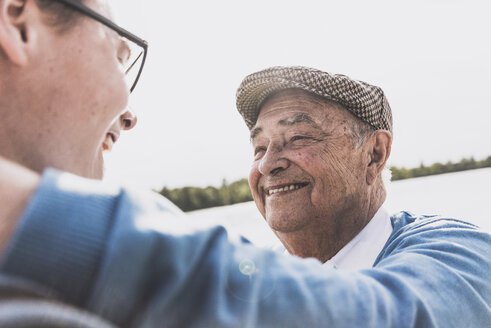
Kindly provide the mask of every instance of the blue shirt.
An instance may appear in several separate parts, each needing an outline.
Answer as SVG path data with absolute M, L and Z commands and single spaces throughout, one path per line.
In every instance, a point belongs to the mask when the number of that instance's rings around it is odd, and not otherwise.
M 122 188 L 108 189 L 98 182 L 48 170 L 31 200 L 2 258 L 0 269 L 2 275 L 21 278 L 48 291 L 51 297 L 92 312 L 122 327 L 478 327 L 489 327 L 491 322 L 491 236 L 473 225 L 457 220 L 434 217 L 417 217 L 405 211 L 391 217 L 393 232 L 371 269 L 352 272 L 341 272 L 331 269 L 326 270 L 318 260 L 287 257 L 272 251 L 255 248 L 246 241 L 231 242 L 223 227 L 191 232 L 188 221 L 168 200 Z

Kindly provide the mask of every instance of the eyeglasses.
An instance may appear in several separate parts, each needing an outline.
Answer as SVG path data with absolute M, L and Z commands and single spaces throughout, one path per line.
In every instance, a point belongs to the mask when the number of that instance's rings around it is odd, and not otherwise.
M 130 87 L 130 92 L 133 91 L 140 77 L 146 59 L 147 53 L 148 43 L 125 29 L 117 25 L 110 20 L 86 6 L 77 0 L 54 0 L 62 3 L 99 22 L 110 28 L 123 38 L 131 42 L 127 43 L 130 48 L 127 53 L 128 57 L 123 59 L 124 64 L 123 71 L 125 74 L 127 83 Z M 132 44 L 137 51 L 130 49 Z

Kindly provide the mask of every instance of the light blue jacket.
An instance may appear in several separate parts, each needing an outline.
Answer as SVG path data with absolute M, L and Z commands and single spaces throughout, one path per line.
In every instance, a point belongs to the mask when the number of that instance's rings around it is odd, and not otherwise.
M 126 189 L 107 190 L 100 183 L 48 170 L 23 216 L 12 240 L 2 258 L 0 269 L 1 275 L 22 278 L 47 292 L 51 297 L 90 311 L 122 327 L 377 327 L 491 327 L 491 236 L 472 225 L 461 221 L 436 217 L 417 217 L 404 211 L 392 217 L 393 232 L 372 269 L 349 273 L 324 268 L 317 260 L 296 258 L 256 248 L 244 241 L 231 242 L 223 227 L 191 232 L 187 219 L 169 202 L 146 193 L 139 193 Z

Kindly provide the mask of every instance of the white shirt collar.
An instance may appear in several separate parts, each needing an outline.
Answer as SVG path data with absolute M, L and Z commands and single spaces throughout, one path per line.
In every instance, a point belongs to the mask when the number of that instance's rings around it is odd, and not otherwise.
M 347 244 L 333 257 L 324 263 L 324 266 L 346 271 L 351 271 L 371 268 L 378 255 L 382 250 L 392 232 L 392 226 L 388 212 L 381 206 L 374 216 L 366 226 Z

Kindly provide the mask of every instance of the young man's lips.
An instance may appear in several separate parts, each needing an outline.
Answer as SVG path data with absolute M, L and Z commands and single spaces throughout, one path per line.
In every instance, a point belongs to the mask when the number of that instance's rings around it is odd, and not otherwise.
M 102 151 L 105 152 L 109 152 L 112 150 L 114 143 L 114 137 L 110 134 L 108 133 L 105 138 L 102 144 Z
M 305 182 L 301 182 L 303 183 L 293 183 L 278 185 L 270 187 L 264 189 L 264 194 L 265 192 L 266 196 L 270 196 L 283 193 L 292 192 L 297 190 L 303 188 L 309 184 Z
M 118 133 L 120 132 L 113 129 L 110 129 L 106 134 L 105 138 L 102 143 L 102 150 L 105 152 L 110 152 L 112 149 L 114 145 L 119 138 L 120 134 Z
M 110 152 L 112 149 L 119 136 L 120 135 L 117 135 L 112 132 L 108 132 L 105 137 L 104 141 L 102 143 L 102 150 L 105 152 Z

